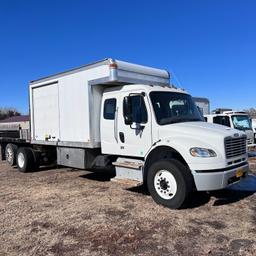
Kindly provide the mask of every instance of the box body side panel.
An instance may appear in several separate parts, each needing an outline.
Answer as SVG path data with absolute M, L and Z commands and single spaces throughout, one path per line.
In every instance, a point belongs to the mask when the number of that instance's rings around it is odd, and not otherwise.
M 35 140 L 43 140 L 56 141 L 60 138 L 59 115 L 59 106 L 58 83 L 56 82 L 43 87 L 39 87 L 32 89 L 33 107 L 33 135 Z
M 84 143 L 92 147 L 93 141 L 97 140 L 99 143 L 100 137 L 99 131 L 100 123 L 100 110 L 102 90 L 98 91 L 93 94 L 89 81 L 98 79 L 109 76 L 109 67 L 106 65 L 102 65 L 94 68 L 63 76 L 58 78 L 58 81 L 47 81 L 47 84 L 41 83 L 31 85 L 30 90 L 30 101 L 31 117 L 32 139 L 34 144 L 37 141 L 43 141 L 46 139 L 46 135 L 50 135 L 51 139 L 47 139 L 48 141 L 65 142 L 71 142 Z M 94 113 L 94 120 L 90 120 L 90 112 Z
M 98 128 L 100 125 L 100 120 L 97 106 L 101 104 L 101 97 L 95 97 L 91 87 L 88 82 L 95 79 L 99 79 L 103 77 L 109 76 L 109 70 L 108 66 L 100 66 L 95 68 L 83 71 L 83 72 L 73 74 L 66 77 L 60 80 L 60 87 L 59 91 L 60 95 L 60 128 L 61 126 L 60 140 L 70 142 L 72 141 L 89 143 L 93 144 L 95 137 L 99 138 L 99 134 Z M 95 121 L 90 120 L 90 116 L 91 112 L 94 113 Z

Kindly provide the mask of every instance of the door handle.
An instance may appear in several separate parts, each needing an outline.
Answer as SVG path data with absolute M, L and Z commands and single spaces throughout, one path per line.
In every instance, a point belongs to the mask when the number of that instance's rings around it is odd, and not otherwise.
M 123 132 L 119 132 L 119 137 L 121 142 L 124 143 L 125 141 L 124 133 Z

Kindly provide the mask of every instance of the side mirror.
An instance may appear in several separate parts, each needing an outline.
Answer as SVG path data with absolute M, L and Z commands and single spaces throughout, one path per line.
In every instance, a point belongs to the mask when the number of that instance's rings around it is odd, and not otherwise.
M 123 107 L 124 120 L 126 125 L 131 125 L 133 123 L 132 112 L 132 105 L 131 98 L 132 97 L 128 96 L 124 98 Z

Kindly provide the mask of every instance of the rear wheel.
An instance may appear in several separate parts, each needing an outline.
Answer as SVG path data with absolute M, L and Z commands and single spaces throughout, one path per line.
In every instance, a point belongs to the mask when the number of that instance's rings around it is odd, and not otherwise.
M 159 161 L 153 164 L 149 169 L 147 177 L 147 181 L 148 189 L 152 197 L 156 203 L 161 204 L 170 208 L 175 209 L 181 208 L 184 204 L 189 194 L 192 190 L 193 181 L 192 176 L 189 170 L 182 164 L 176 160 L 162 160 L 164 161 Z
M 30 148 L 19 148 L 17 154 L 17 158 L 16 163 L 17 161 L 18 170 L 21 172 L 27 172 L 32 171 L 35 165 L 35 160 L 33 152 L 34 151 Z
M 14 166 L 16 163 L 16 156 L 18 148 L 18 146 L 14 144 L 9 143 L 9 145 L 8 143 L 5 149 L 5 155 L 6 161 L 7 161 L 9 165 Z

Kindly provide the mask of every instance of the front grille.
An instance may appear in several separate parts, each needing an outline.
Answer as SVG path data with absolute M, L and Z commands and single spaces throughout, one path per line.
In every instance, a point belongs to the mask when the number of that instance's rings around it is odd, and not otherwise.
M 225 138 L 224 145 L 225 143 L 225 148 L 226 156 L 228 159 L 231 158 L 236 157 L 241 155 L 246 154 L 247 151 L 246 136 L 241 136 L 243 137 L 235 138 L 229 137 Z

